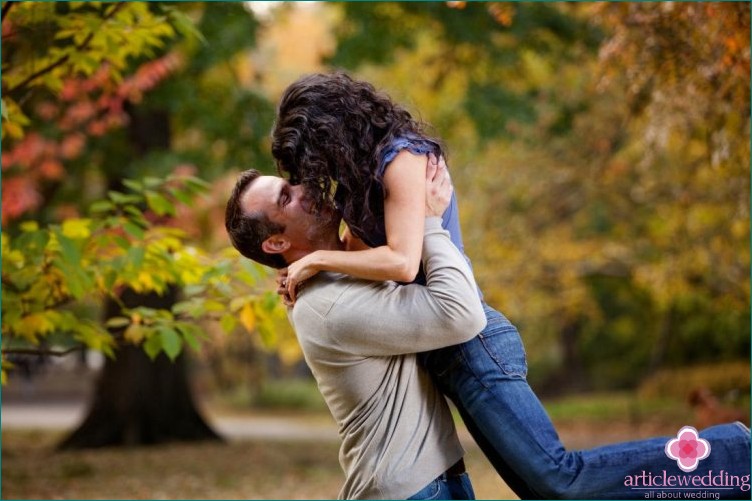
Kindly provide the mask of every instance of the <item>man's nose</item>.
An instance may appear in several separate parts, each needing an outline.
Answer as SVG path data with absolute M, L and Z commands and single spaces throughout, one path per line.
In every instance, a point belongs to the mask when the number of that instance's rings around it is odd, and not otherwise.
M 293 187 L 293 194 L 302 208 L 305 212 L 310 213 L 312 209 L 312 200 L 306 196 L 306 193 L 302 185 L 298 185 Z

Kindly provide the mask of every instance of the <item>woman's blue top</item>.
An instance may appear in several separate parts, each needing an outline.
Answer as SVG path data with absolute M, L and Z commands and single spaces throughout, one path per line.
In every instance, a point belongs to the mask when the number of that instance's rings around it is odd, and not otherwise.
M 430 153 L 438 154 L 440 150 L 438 144 L 430 140 L 415 136 L 403 136 L 394 139 L 391 144 L 382 150 L 376 174 L 378 179 L 382 180 L 386 169 L 401 150 L 406 149 L 415 155 L 422 155 Z M 442 227 L 448 231 L 451 240 L 460 251 L 472 269 L 472 264 L 465 253 L 459 220 L 459 213 L 456 195 L 453 191 L 450 203 L 442 217 Z M 379 226 L 380 232 L 376 235 L 370 235 L 366 242 L 369 246 L 374 247 L 386 244 L 386 234 L 383 220 Z M 424 278 L 420 276 L 420 282 L 424 282 Z

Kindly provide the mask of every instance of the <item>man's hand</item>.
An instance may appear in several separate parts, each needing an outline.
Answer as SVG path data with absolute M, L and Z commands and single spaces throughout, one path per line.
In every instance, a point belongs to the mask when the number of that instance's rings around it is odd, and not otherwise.
M 443 156 L 437 159 L 435 155 L 429 153 L 426 171 L 426 217 L 435 216 L 441 217 L 450 203 L 453 188 Z

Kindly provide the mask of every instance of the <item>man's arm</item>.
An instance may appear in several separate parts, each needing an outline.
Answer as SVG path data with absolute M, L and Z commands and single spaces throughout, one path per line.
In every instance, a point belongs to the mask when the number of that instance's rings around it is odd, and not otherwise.
M 441 228 L 441 219 L 437 217 L 426 218 L 423 242 L 422 262 L 427 278 L 426 286 L 415 284 L 401 286 L 392 282 L 354 283 L 339 299 L 326 316 L 327 330 L 336 343 L 348 351 L 366 356 L 380 356 L 425 351 L 468 341 L 484 328 L 486 320 L 474 278 L 467 262 L 451 241 L 447 232 Z

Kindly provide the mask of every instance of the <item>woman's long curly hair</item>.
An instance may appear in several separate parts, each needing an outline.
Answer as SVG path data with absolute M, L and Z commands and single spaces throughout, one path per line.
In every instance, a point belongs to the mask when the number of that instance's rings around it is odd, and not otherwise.
M 333 197 L 353 233 L 368 242 L 370 236 L 384 233 L 384 193 L 382 173 L 378 173 L 379 160 L 384 149 L 396 138 L 405 136 L 427 140 L 434 144 L 437 156 L 442 153 L 440 143 L 425 134 L 423 124 L 412 118 L 409 112 L 395 103 L 385 94 L 378 92 L 370 83 L 354 80 L 342 71 L 329 74 L 314 74 L 303 77 L 289 86 L 281 98 L 272 135 L 272 151 L 280 175 L 288 175 L 291 183 L 304 185 L 320 207 L 327 198 Z

